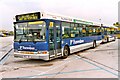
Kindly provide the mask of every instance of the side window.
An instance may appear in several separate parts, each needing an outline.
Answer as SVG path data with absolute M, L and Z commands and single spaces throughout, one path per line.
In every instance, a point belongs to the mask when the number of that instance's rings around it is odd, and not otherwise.
M 89 30 L 88 33 L 89 31 L 89 36 L 92 36 L 93 31 L 92 26 L 89 26 Z
M 86 36 L 89 36 L 89 29 L 90 29 L 88 25 L 86 25 Z
M 76 31 L 75 32 L 75 37 L 79 37 L 80 31 L 79 33 L 79 29 L 78 26 L 79 28 L 78 24 L 75 24 Z
M 96 29 L 97 28 L 93 27 L 93 31 L 92 35 L 95 36 L 96 34 Z
M 56 33 L 57 41 L 61 42 L 60 41 L 60 24 L 56 24 L 55 27 L 56 25 Z
M 86 25 L 83 25 L 82 28 L 82 36 L 85 37 L 86 35 Z
M 70 36 L 70 23 L 62 22 L 62 38 L 64 39 L 65 38 L 69 38 Z
M 75 37 L 75 32 L 74 31 L 76 28 L 75 29 L 74 24 L 71 24 L 70 33 L 72 34 L 69 36 L 74 37 Z
M 104 28 L 101 27 L 101 33 L 104 34 Z
M 104 34 L 107 35 L 107 28 L 104 28 Z
M 84 36 L 82 34 L 82 24 L 79 24 L 78 28 L 77 29 L 79 32 L 79 37 L 80 37 Z
M 53 28 L 54 22 L 50 22 L 49 27 L 49 38 L 50 42 L 53 42 L 54 40 L 54 29 Z
M 109 36 L 110 32 L 110 28 L 107 28 L 107 33 Z
M 98 31 L 97 35 L 101 35 L 101 28 L 100 27 L 96 28 L 98 29 Z
M 110 31 L 111 34 L 114 34 L 114 30 L 115 32 L 114 28 L 111 28 Z
M 101 28 L 99 27 L 93 27 L 93 36 L 96 35 L 100 35 L 101 33 Z
M 77 28 L 78 26 L 78 24 L 73 24 L 72 22 L 71 26 L 71 30 L 70 28 L 71 33 L 71 37 L 78 37 L 79 36 L 79 32 Z

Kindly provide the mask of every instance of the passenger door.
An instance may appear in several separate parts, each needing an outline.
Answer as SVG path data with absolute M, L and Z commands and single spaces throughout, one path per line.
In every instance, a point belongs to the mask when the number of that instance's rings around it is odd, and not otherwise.
M 61 27 L 60 22 L 50 22 L 49 27 L 49 46 L 50 58 L 55 58 L 62 55 L 61 52 Z

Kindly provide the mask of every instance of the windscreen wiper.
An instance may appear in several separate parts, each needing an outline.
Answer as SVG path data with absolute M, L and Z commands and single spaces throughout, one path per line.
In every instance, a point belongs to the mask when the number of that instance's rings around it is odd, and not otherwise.
M 26 35 L 24 32 L 19 41 L 20 44 L 21 42 L 24 34 L 26 37 Z
M 20 44 L 23 37 L 22 35 L 19 41 Z

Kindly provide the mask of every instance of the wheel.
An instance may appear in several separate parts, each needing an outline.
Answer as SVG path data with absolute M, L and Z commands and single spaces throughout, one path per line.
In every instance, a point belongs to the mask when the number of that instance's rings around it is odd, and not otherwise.
M 109 38 L 107 38 L 107 42 L 109 42 Z
M 68 57 L 69 53 L 69 48 L 66 46 L 65 45 L 63 52 L 63 57 L 62 58 L 64 59 Z
M 94 41 L 93 43 L 93 47 L 94 49 L 97 45 L 96 46 L 96 41 Z
M 117 40 L 116 39 L 116 38 L 115 36 L 113 41 Z

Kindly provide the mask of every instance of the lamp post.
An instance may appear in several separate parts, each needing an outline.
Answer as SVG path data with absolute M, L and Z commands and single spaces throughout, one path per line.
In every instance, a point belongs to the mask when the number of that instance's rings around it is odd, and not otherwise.
M 102 32 L 104 32 L 103 25 L 101 21 L 101 19 L 98 20 L 100 20 L 100 24 L 101 34 L 105 34 Z M 103 35 L 102 37 L 104 37 Z
M 103 20 L 99 19 L 100 20 L 101 28 L 103 25 L 101 21 Z

